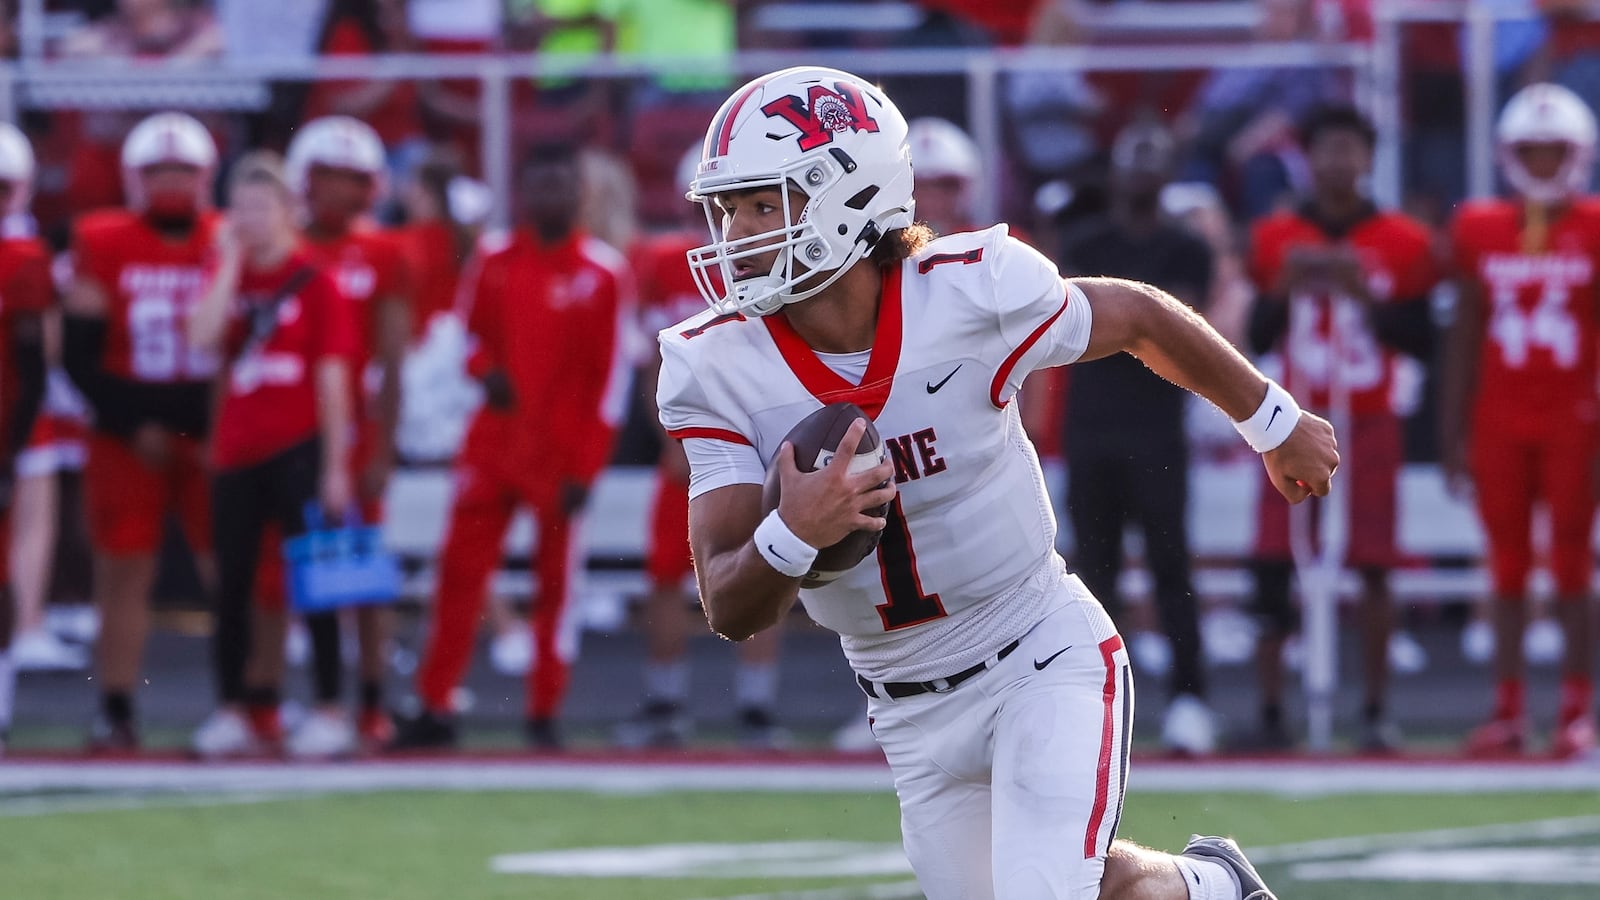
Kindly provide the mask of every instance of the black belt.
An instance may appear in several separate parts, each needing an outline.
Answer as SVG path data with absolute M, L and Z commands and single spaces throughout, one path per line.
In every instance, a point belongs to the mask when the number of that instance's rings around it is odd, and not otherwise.
M 985 671 L 993 665 L 1004 659 L 1017 649 L 1020 643 L 1018 639 L 1005 646 L 992 659 L 981 662 L 951 676 L 926 682 L 898 682 L 876 683 L 857 675 L 858 684 L 869 697 L 879 698 L 901 699 L 926 693 L 944 693 Z

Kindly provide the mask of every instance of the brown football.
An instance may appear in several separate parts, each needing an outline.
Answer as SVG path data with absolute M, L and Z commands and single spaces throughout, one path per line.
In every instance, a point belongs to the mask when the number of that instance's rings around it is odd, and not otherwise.
M 792 428 L 783 440 L 793 444 L 797 468 L 804 472 L 814 471 L 828 463 L 851 424 L 858 418 L 866 419 L 867 425 L 858 446 L 854 466 L 874 466 L 885 457 L 886 450 L 872 421 L 861 408 L 852 403 L 840 402 L 828 405 L 807 416 Z M 801 580 L 801 588 L 814 588 L 829 583 L 860 563 L 876 549 L 881 532 L 874 530 L 855 531 L 833 545 L 821 549 L 811 571 Z M 777 467 L 768 471 L 763 490 L 763 516 L 777 508 L 781 493 Z M 887 514 L 887 505 L 866 511 L 880 517 Z

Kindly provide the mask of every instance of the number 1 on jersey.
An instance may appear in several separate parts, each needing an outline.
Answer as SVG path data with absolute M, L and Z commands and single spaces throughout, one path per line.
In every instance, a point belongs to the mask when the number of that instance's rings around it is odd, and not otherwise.
M 906 628 L 944 617 L 946 613 L 938 593 L 924 594 L 916 568 L 915 553 L 910 532 L 901 505 L 900 497 L 896 496 L 888 508 L 886 526 L 881 536 L 877 551 L 881 577 L 887 602 L 876 606 L 886 632 Z

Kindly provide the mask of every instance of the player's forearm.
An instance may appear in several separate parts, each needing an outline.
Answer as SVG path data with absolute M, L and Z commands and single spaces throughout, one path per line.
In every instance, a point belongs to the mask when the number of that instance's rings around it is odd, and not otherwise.
M 349 367 L 343 359 L 323 359 L 317 363 L 315 388 L 323 471 L 344 468 L 348 457 L 351 416 L 349 385 Z
M 1073 279 L 1090 299 L 1094 317 L 1089 346 L 1082 358 L 1094 359 L 1125 351 L 1135 356 L 1161 377 L 1211 401 L 1234 421 L 1248 420 L 1256 411 L 1266 393 L 1267 379 L 1197 313 L 1166 292 L 1145 284 L 1120 279 Z
M 743 641 L 777 623 L 797 598 L 799 579 L 779 573 L 757 552 L 752 541 L 748 540 L 738 548 L 710 559 L 697 561 L 696 569 L 702 603 L 710 628 L 716 633 L 730 640 Z
M 197 348 L 212 350 L 220 348 L 226 335 L 232 305 L 236 297 L 241 271 L 241 264 L 237 256 L 225 256 L 199 302 L 193 308 L 186 324 L 188 344 Z

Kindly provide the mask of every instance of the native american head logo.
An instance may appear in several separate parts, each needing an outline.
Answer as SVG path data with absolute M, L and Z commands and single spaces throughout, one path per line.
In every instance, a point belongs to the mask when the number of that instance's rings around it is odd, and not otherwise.
M 786 95 L 763 106 L 762 111 L 770 118 L 781 118 L 793 125 L 799 132 L 797 139 L 801 151 L 808 151 L 832 142 L 835 134 L 846 130 L 874 133 L 879 131 L 878 123 L 873 119 L 860 92 L 849 83 L 837 82 L 830 88 L 819 84 L 810 86 L 805 97 Z

